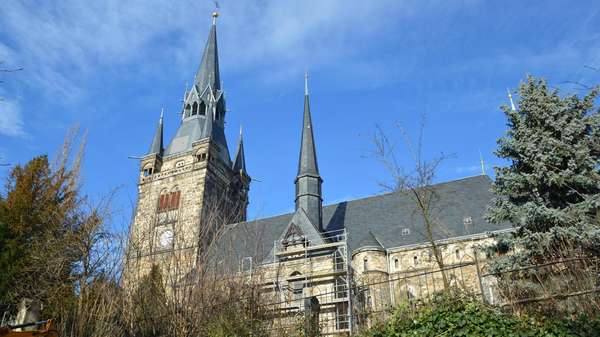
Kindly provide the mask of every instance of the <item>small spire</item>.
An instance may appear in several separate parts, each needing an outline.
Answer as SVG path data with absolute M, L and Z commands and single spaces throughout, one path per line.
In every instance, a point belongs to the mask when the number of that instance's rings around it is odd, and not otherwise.
M 481 175 L 486 175 L 485 166 L 484 160 L 480 149 L 479 152 L 480 159 L 481 171 Z
M 157 128 L 150 147 L 149 154 L 157 154 L 162 156 L 163 154 L 163 126 L 164 108 L 161 108 L 161 113 L 158 126 Z
M 247 175 L 245 161 L 245 156 L 244 152 L 243 141 L 242 127 L 240 124 L 240 133 L 239 137 L 237 150 L 232 168 L 237 173 L 243 173 Z
M 304 80 L 304 88 L 305 86 L 304 90 L 305 96 L 307 96 L 309 95 L 308 88 L 308 71 L 305 71 Z
M 510 102 L 511 108 L 512 111 L 516 111 L 515 105 L 513 101 L 512 95 L 509 89 L 507 88 L 508 97 Z

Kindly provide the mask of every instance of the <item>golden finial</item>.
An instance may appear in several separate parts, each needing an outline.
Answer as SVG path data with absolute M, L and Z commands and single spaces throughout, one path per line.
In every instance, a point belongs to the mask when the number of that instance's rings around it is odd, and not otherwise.
M 218 18 L 219 14 L 218 10 L 220 9 L 219 5 L 217 1 L 215 1 L 215 9 L 212 13 L 213 21 L 213 25 L 217 24 L 216 23 L 216 19 Z

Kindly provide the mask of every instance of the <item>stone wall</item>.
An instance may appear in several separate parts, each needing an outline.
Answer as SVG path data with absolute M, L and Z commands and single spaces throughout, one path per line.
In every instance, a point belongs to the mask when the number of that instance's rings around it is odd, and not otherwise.
M 131 230 L 124 278 L 126 282 L 131 282 L 148 273 L 154 263 L 162 267 L 164 279 L 171 283 L 175 283 L 191 270 L 197 261 L 198 245 L 207 241 L 217 228 L 208 229 L 207 226 L 219 227 L 219 221 L 225 222 L 245 216 L 245 208 L 247 204 L 247 186 L 240 186 L 241 182 L 235 180 L 235 174 L 228 165 L 219 159 L 218 149 L 206 139 L 195 144 L 189 152 L 163 158 L 153 155 L 142 158 L 138 187 L 138 200 Z M 176 191 L 180 193 L 178 207 L 164 211 L 158 211 L 160 196 Z M 153 168 L 152 174 L 145 174 L 147 168 Z

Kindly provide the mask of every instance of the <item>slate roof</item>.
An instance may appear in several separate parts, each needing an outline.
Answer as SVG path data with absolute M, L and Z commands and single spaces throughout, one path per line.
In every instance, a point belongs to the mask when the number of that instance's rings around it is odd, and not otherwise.
M 195 77 L 195 82 L 201 93 L 209 84 L 212 90 L 217 91 L 221 89 L 218 54 L 216 28 L 216 24 L 214 21 L 210 30 L 209 35 L 197 73 Z
M 305 92 L 303 122 L 301 141 L 301 148 L 299 160 L 297 177 L 301 177 L 306 175 L 319 176 L 314 139 L 310 109 L 308 92 L 306 90 Z
M 402 191 L 358 199 L 325 206 L 323 210 L 323 225 L 326 232 L 346 228 L 348 236 L 348 247 L 351 253 L 373 245 L 373 240 L 387 249 L 427 242 L 424 232 L 424 225 L 409 191 Z M 491 224 L 484 220 L 484 214 L 493 195 L 490 190 L 492 180 L 488 177 L 481 175 L 437 184 L 433 186 L 438 199 L 431 212 L 444 224 L 444 230 L 434 232 L 435 239 L 441 239 L 495 231 L 511 228 L 510 224 Z M 271 252 L 275 243 L 286 229 L 293 215 L 290 213 L 282 215 L 230 225 L 221 239 L 223 244 L 228 244 L 238 257 L 250 256 L 265 262 L 272 260 Z M 465 227 L 465 221 L 470 218 L 470 225 Z
M 385 250 L 381 243 L 373 233 L 371 230 L 368 230 L 358 242 L 357 246 L 360 247 L 356 250 Z

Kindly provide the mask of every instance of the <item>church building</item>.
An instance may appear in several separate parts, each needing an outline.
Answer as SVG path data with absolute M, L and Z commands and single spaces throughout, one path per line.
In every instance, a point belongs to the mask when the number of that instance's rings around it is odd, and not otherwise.
M 226 98 L 221 87 L 216 28 L 217 13 L 213 13 L 213 20 L 201 61 L 191 88 L 184 93 L 180 122 L 174 138 L 163 144 L 163 119 L 161 115 L 148 152 L 140 161 L 137 205 L 131 230 L 126 275 L 132 281 L 132 270 L 141 275 L 148 272 L 152 265 L 159 265 L 175 285 L 188 280 L 201 256 L 207 252 L 206 246 L 212 244 L 218 252 L 231 247 L 223 259 L 233 266 L 232 273 L 252 277 L 273 300 L 283 321 L 292 321 L 297 317 L 306 317 L 306 312 L 315 313 L 323 335 L 344 335 L 373 319 L 370 313 L 381 312 L 441 287 L 441 276 L 434 273 L 423 279 L 412 278 L 436 267 L 422 217 L 418 212 L 414 199 L 408 191 L 394 192 L 323 206 L 322 177 L 319 171 L 317 151 L 318 134 L 314 132 L 311 114 L 320 112 L 318 107 L 311 109 L 307 77 L 305 81 L 303 110 L 300 105 L 289 108 L 302 113 L 298 170 L 290 195 L 295 195 L 295 212 L 261 219 L 247 219 L 248 195 L 252 179 L 246 170 L 243 139 L 241 132 L 232 158 L 225 135 Z M 484 174 L 430 186 L 436 195 L 436 206 L 430 213 L 445 229 L 433 232 L 447 266 L 466 265 L 478 257 L 476 247 L 492 240 L 489 233 L 508 230 L 512 226 L 490 224 L 483 218 L 492 196 L 490 179 Z M 461 270 L 462 275 L 449 276 L 451 284 L 480 290 L 474 268 Z M 320 162 L 336 158 L 319 158 Z M 216 235 L 218 243 L 210 243 Z

